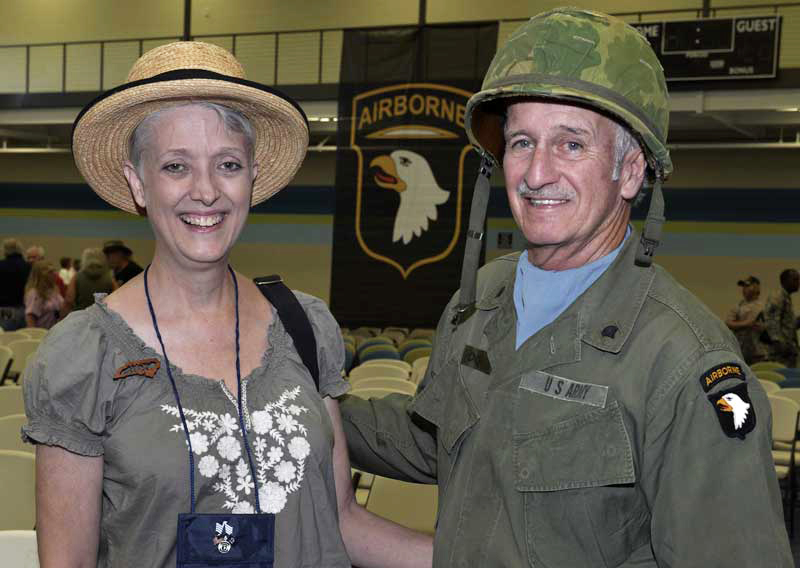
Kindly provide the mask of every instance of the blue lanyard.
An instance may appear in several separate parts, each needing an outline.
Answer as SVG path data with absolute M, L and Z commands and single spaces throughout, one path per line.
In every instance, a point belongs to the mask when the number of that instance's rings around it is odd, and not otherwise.
M 258 482 L 247 437 L 243 416 L 241 375 L 240 366 L 240 337 L 239 314 L 239 294 L 237 278 L 232 268 L 227 266 L 233 280 L 235 296 L 235 343 L 237 387 L 237 404 L 239 421 L 250 470 L 255 490 L 255 507 L 257 515 L 261 513 Z M 193 453 L 189 431 L 175 381 L 171 371 L 171 367 L 158 325 L 156 316 L 149 292 L 148 278 L 149 264 L 144 273 L 144 279 L 145 293 L 155 332 L 159 342 L 166 365 L 167 371 L 178 408 L 189 451 L 189 460 L 191 513 L 195 513 L 195 481 Z

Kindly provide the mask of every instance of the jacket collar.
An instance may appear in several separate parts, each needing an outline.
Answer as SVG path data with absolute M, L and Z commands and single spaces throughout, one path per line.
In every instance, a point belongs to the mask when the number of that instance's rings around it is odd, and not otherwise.
M 633 229 L 616 259 L 601 277 L 560 316 L 554 324 L 566 317 L 573 323 L 569 327 L 576 338 L 600 350 L 612 353 L 619 353 L 630 335 L 655 277 L 655 269 L 651 267 L 640 267 L 635 265 L 636 249 L 641 236 Z M 479 310 L 493 310 L 501 306 L 504 312 L 514 313 L 513 292 L 517 270 L 516 264 L 519 257 L 518 253 L 503 258 L 502 261 L 512 265 L 507 274 L 485 289 L 476 305 Z M 490 327 L 497 326 L 498 322 L 492 321 Z M 543 329 L 550 329 L 552 323 Z

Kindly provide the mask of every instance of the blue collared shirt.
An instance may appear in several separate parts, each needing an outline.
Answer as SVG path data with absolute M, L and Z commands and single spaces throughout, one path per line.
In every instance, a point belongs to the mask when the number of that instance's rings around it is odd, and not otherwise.
M 629 225 L 625 237 L 618 247 L 605 256 L 592 262 L 577 268 L 560 271 L 541 270 L 528 261 L 527 251 L 523 252 L 519 258 L 513 296 L 517 315 L 516 344 L 517 350 L 528 338 L 553 321 L 565 310 L 605 272 L 617 256 L 631 232 Z

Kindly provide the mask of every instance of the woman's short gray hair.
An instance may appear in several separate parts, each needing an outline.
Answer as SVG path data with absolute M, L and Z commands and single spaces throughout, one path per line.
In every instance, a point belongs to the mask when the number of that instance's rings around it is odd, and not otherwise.
M 253 127 L 248 118 L 238 110 L 216 103 L 205 101 L 192 101 L 183 105 L 173 106 L 153 112 L 143 119 L 134 130 L 129 141 L 129 151 L 130 161 L 139 173 L 142 155 L 152 133 L 152 126 L 157 119 L 166 112 L 185 106 L 195 106 L 210 109 L 216 112 L 228 132 L 243 135 L 245 139 L 245 148 L 252 164 L 254 157 L 255 136 Z

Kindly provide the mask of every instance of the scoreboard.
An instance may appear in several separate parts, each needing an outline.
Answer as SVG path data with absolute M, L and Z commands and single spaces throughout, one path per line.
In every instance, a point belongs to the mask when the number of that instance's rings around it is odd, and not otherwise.
M 735 79 L 759 79 L 776 77 L 777 71 L 781 15 L 768 16 L 659 22 L 639 22 L 631 24 L 648 40 L 662 64 L 667 81 L 689 81 Z

